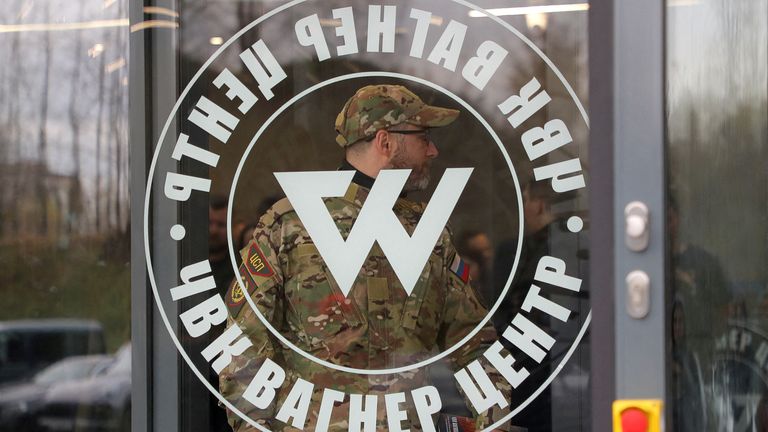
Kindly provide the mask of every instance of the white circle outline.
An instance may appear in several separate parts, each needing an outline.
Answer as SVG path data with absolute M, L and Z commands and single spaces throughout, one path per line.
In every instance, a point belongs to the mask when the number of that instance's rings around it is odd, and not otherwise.
M 339 365 L 318 358 L 299 348 L 273 327 L 259 310 L 249 295 L 244 296 L 253 311 L 265 327 L 286 346 L 304 358 L 331 369 L 344 372 L 365 375 L 378 375 L 395 374 L 423 367 L 446 357 L 464 345 L 481 330 L 500 306 L 508 291 L 519 262 L 524 228 L 523 220 L 524 216 L 521 190 L 515 169 L 507 152 L 497 134 L 483 117 L 468 103 L 450 91 L 432 82 L 410 75 L 398 73 L 378 71 L 368 71 L 337 76 L 314 85 L 297 94 L 274 111 L 262 124 L 243 153 L 232 181 L 227 209 L 227 232 L 229 253 L 235 276 L 239 274 L 233 249 L 232 228 L 232 216 L 233 202 L 238 180 L 247 157 L 263 133 L 279 115 L 306 95 L 326 86 L 346 80 L 368 77 L 385 77 L 411 81 L 430 87 L 447 95 L 460 104 L 480 121 L 499 147 L 512 175 L 515 188 L 519 212 L 518 237 L 514 262 L 505 285 L 497 301 L 480 323 L 462 339 L 449 348 L 436 355 L 416 363 L 388 369 L 362 369 Z M 242 291 L 247 293 L 247 288 L 243 286 L 242 279 L 238 277 L 237 281 Z
M 213 394 L 229 409 L 255 428 L 267 432 L 272 432 L 243 413 L 212 387 L 195 366 L 181 345 L 165 312 L 156 285 L 149 247 L 149 210 L 152 188 L 152 181 L 162 145 L 169 129 L 183 101 L 193 86 L 203 73 L 218 56 L 246 32 L 262 22 L 283 11 L 309 0 L 292 0 L 268 12 L 241 29 L 217 49 L 214 53 L 200 68 L 191 79 L 177 99 L 160 134 L 148 172 L 145 194 L 143 217 L 144 247 L 148 278 L 155 298 L 155 302 L 165 326 L 179 353 L 204 386 Z M 561 72 L 547 56 L 532 42 L 515 28 L 487 11 L 465 0 L 450 0 L 481 13 L 515 35 L 526 44 L 544 61 L 566 89 L 577 107 L 587 127 L 589 128 L 589 119 L 585 109 L 572 88 Z M 489 432 L 510 419 L 527 405 L 548 386 L 570 358 L 583 337 L 591 320 L 591 308 L 580 330 L 572 345 L 547 381 L 515 410 L 481 432 Z

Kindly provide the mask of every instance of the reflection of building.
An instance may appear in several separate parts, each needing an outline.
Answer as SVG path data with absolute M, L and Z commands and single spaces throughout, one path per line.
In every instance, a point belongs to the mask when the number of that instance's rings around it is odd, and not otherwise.
M 80 218 L 82 214 L 82 193 L 80 181 L 75 175 L 64 175 L 51 172 L 47 166 L 39 162 L 27 162 L 0 166 L 0 229 L 0 240 L 40 238 L 49 240 L 66 238 L 70 233 L 78 231 Z

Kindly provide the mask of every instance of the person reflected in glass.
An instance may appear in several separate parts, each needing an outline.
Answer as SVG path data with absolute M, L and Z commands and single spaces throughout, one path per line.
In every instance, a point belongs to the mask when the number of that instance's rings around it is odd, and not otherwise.
M 458 252 L 467 263 L 470 269 L 469 277 L 472 282 L 483 297 L 487 307 L 491 306 L 495 300 L 494 290 L 492 284 L 492 270 L 494 253 L 492 244 L 487 234 L 481 230 L 469 229 L 459 233 L 456 238 L 456 247 Z
M 686 311 L 681 301 L 675 299 L 672 309 L 672 342 L 673 346 L 672 367 L 672 378 L 676 390 L 673 405 L 673 430 L 689 432 L 707 430 L 708 420 L 708 414 L 704 382 L 699 357 L 694 351 L 687 349 L 686 328 Z
M 538 262 L 542 257 L 550 255 L 553 234 L 563 230 L 562 225 L 563 216 L 554 214 L 552 207 L 556 195 L 548 182 L 537 182 L 531 179 L 522 186 L 523 200 L 524 234 L 518 267 L 506 296 L 501 302 L 493 318 L 494 325 L 500 335 L 520 310 L 528 289 L 533 283 Z M 546 432 L 552 430 L 552 413 L 551 389 L 548 385 L 530 404 L 511 420 L 514 425 L 526 428 L 531 432 L 539 431 Z M 526 398 L 539 388 L 550 375 L 552 358 L 549 352 L 540 363 L 529 358 L 521 357 L 520 364 L 532 373 L 514 393 L 511 405 L 517 406 L 525 402 Z M 516 238 L 501 242 L 497 250 L 493 268 L 495 297 L 499 296 L 505 286 L 514 262 L 518 242 Z M 552 333 L 549 316 L 534 310 L 528 318 L 547 333 Z M 549 296 L 546 291 L 542 290 L 541 296 Z M 568 198 L 561 193 L 561 199 Z M 505 339 L 499 339 L 506 344 Z

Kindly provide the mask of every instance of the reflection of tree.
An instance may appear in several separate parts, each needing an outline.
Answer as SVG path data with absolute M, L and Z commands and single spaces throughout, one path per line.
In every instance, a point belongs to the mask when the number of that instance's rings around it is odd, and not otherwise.
M 5 61 L 0 70 L 0 222 L 0 242 L 34 238 L 63 241 L 75 237 L 109 236 L 114 231 L 127 232 L 128 223 L 127 158 L 127 67 L 127 27 L 68 31 L 14 32 L 0 34 L 0 58 Z M 0 14 L 4 23 L 41 23 L 57 21 L 57 10 L 63 3 L 41 3 L 19 13 L 18 2 L 0 4 Z M 85 22 L 107 18 L 124 18 L 128 3 L 124 0 L 107 6 L 80 1 L 67 16 L 69 22 Z
M 43 73 L 43 84 L 41 89 L 40 104 L 40 118 L 38 142 L 38 158 L 39 162 L 43 167 L 47 167 L 47 146 L 48 148 L 47 130 L 50 74 L 52 53 L 51 48 L 51 37 L 50 32 L 44 32 L 43 41 L 44 62 Z M 48 231 L 48 195 L 46 191 L 45 179 L 39 176 L 35 179 L 37 197 L 39 201 L 40 216 L 39 217 L 39 232 L 42 236 Z M 46 2 L 45 9 L 45 22 L 50 22 L 50 4 Z
M 72 133 L 72 146 L 71 150 L 73 165 L 73 177 L 77 179 L 81 178 L 81 166 L 80 162 L 81 148 L 80 138 L 81 118 L 81 112 L 78 104 L 78 100 L 75 96 L 78 92 L 80 86 L 81 62 L 83 47 L 82 40 L 82 33 L 78 32 L 76 36 L 72 58 L 74 59 L 71 78 L 70 80 L 71 88 L 68 113 L 69 117 L 69 122 Z M 76 216 L 81 211 L 81 186 L 79 181 L 73 183 L 69 191 L 68 198 L 69 202 L 74 214 L 70 214 L 66 226 L 67 234 L 71 234 L 78 226 L 78 220 Z M 82 21 L 84 4 L 81 1 L 77 18 Z
M 20 55 L 20 38 L 19 33 L 14 33 L 12 37 L 10 54 L 9 59 L 16 59 L 16 61 L 12 61 L 13 67 L 12 73 L 9 76 L 9 83 L 10 95 L 8 99 L 9 103 L 7 127 L 8 133 L 8 147 L 13 149 L 13 156 L 8 159 L 9 162 L 21 160 L 21 130 L 19 110 L 20 101 L 21 71 L 22 59 Z M 15 198 L 19 196 L 19 189 L 23 180 L 18 177 L 10 180 L 10 189 L 6 203 L 13 206 L 16 202 Z M 6 212 L 9 216 L 9 228 L 6 232 L 17 232 L 19 224 L 18 212 Z
M 102 189 L 101 171 L 102 165 L 102 136 L 104 100 L 104 85 L 105 63 L 106 54 L 102 52 L 98 54 L 99 59 L 98 66 L 98 87 L 97 106 L 95 148 L 96 159 L 95 160 L 95 186 L 94 191 L 95 195 L 94 199 L 95 203 L 95 228 L 98 233 L 102 232 L 102 207 L 101 203 Z M 102 31 L 102 39 L 104 33 Z

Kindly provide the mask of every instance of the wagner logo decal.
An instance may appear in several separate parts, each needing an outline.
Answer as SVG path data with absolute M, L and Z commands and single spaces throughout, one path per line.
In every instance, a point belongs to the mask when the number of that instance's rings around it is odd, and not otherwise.
M 374 242 L 378 242 L 407 293 L 411 293 L 472 172 L 473 168 L 453 168 L 446 170 L 412 236 L 408 235 L 392 209 L 408 179 L 411 170 L 382 170 L 377 178 L 346 241 L 342 237 L 321 198 L 344 196 L 355 173 L 350 171 L 288 172 L 274 174 L 309 233 L 344 295 L 348 295 Z
M 571 245 L 579 244 L 586 184 L 580 157 L 588 131 L 586 112 L 560 71 L 513 25 L 462 0 L 379 5 L 352 1 L 332 6 L 320 1 L 294 0 L 269 10 L 219 47 L 187 84 L 160 134 L 147 181 L 143 222 L 148 275 L 164 323 L 184 360 L 201 378 L 214 371 L 225 384 L 218 389 L 205 379 L 200 380 L 226 407 L 235 430 L 311 430 L 341 432 L 353 430 L 433 430 L 442 404 L 440 391 L 423 379 L 426 366 L 440 360 L 452 365 L 452 381 L 476 416 L 465 423 L 487 430 L 502 429 L 554 380 L 586 333 L 590 319 L 587 300 L 580 300 L 582 267 L 560 257 L 577 256 Z M 520 263 L 526 219 L 520 178 L 554 196 L 565 222 L 557 247 L 527 264 L 532 280 L 512 285 Z M 491 247 L 509 243 L 510 263 L 497 301 L 489 310 L 477 303 L 468 279 L 483 283 L 484 255 L 459 252 L 459 237 L 440 242 L 450 217 L 457 231 L 478 228 L 493 236 Z M 210 250 L 192 250 L 202 244 L 200 218 L 187 217 L 215 192 L 228 192 L 226 238 L 232 267 L 241 274 L 225 294 Z M 329 156 L 361 168 L 347 152 L 371 150 L 355 143 L 387 144 L 371 135 L 385 130 L 395 144 L 376 158 L 375 179 L 359 183 L 353 170 L 331 171 Z M 237 222 L 256 217 L 256 202 L 281 190 L 287 195 L 260 219 L 260 245 L 252 242 L 238 256 Z M 530 60 L 548 65 L 547 82 L 541 82 L 517 62 L 529 50 Z M 291 250 L 311 240 L 327 269 L 316 256 L 292 262 Z M 502 302 L 513 289 L 525 305 L 507 312 Z M 431 184 L 428 159 L 447 167 Z M 354 89 L 379 89 L 346 105 Z M 536 321 L 541 316 L 558 321 L 561 333 Z M 195 352 L 179 342 L 191 338 L 206 347 Z M 495 334 L 490 319 L 504 317 L 505 327 Z M 403 191 L 416 192 L 413 204 L 399 199 Z M 367 291 L 351 289 L 362 275 Z M 172 246 L 156 244 L 165 231 Z M 570 346 L 564 354 L 552 354 L 554 346 Z M 193 251 L 168 257 L 158 251 Z M 338 210 L 329 200 L 350 204 Z M 392 283 L 402 285 L 404 290 L 388 291 Z M 459 118 L 455 126 L 431 134 Z M 575 297 L 562 305 L 554 300 Z M 452 418 L 450 426 L 464 425 Z M 468 205 L 456 205 L 462 196 Z

